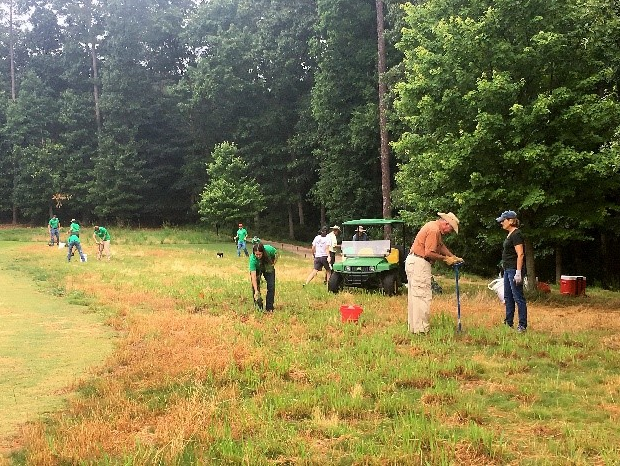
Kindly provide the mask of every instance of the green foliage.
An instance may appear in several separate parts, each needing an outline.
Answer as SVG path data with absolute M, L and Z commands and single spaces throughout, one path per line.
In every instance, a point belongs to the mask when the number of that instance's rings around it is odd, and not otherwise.
M 335 222 L 354 217 L 377 216 L 382 209 L 377 111 L 377 41 L 375 1 L 315 0 L 174 0 L 48 1 L 18 0 L 14 37 L 17 100 L 12 102 L 7 14 L 1 17 L 0 36 L 0 158 L 0 219 L 42 221 L 49 209 L 49 189 L 73 196 L 59 210 L 63 216 L 154 225 L 197 221 L 197 202 L 209 177 L 204 167 L 218 143 L 233 141 L 271 209 L 258 220 L 284 236 L 313 232 L 322 213 Z M 454 210 L 461 217 L 465 234 L 459 238 L 473 253 L 496 243 L 500 237 L 492 220 L 504 208 L 518 209 L 530 237 L 548 258 L 557 246 L 573 247 L 575 240 L 596 244 L 612 275 L 615 261 L 607 251 L 616 249 L 620 225 L 618 156 L 620 118 L 618 109 L 620 21 L 615 0 L 537 0 L 524 3 L 486 0 L 409 2 L 385 0 L 389 99 L 397 95 L 396 111 L 388 116 L 400 163 L 396 193 L 404 217 L 417 226 L 438 210 Z M 494 261 L 475 253 L 487 270 Z M 218 187 L 221 197 L 232 190 L 232 185 Z M 95 119 L 95 97 L 99 97 L 99 120 Z
M 239 155 L 237 147 L 230 143 L 222 143 L 216 147 L 212 155 L 212 161 L 207 166 L 207 172 L 210 178 L 201 195 L 199 203 L 199 212 L 203 221 L 213 224 L 224 224 L 254 217 L 266 208 L 264 197 L 260 187 L 253 177 L 247 175 L 248 166 Z
M 569 239 L 588 238 L 592 228 L 604 228 L 608 217 L 617 209 L 611 201 L 618 192 L 618 166 L 611 161 L 618 158 L 611 142 L 620 122 L 620 108 L 610 63 L 617 63 L 618 44 L 610 44 L 600 29 L 589 26 L 609 22 L 617 37 L 618 23 L 611 8 L 595 2 L 577 4 L 568 0 L 509 3 L 481 0 L 466 4 L 432 0 L 419 5 L 406 6 L 406 26 L 399 46 L 405 54 L 406 80 L 398 84 L 397 110 L 402 121 L 406 122 L 406 131 L 394 145 L 401 162 L 397 192 L 403 216 L 419 225 L 439 208 L 458 212 L 462 223 L 494 243 L 494 236 L 484 233 L 498 213 L 508 208 L 517 210 L 531 240 L 557 244 Z
M 52 95 L 52 90 L 33 72 L 28 72 L 23 79 L 19 97 L 16 101 L 11 101 L 7 107 L 6 122 L 2 130 L 3 137 L 6 141 L 4 147 L 6 174 L 12 177 L 12 185 L 6 196 L 31 221 L 46 216 L 52 202 L 51 194 L 62 191 L 68 167 L 63 155 L 63 147 L 54 142 L 58 127 L 56 114 L 58 107 Z
M 340 0 L 318 1 L 318 35 L 312 40 L 318 67 L 312 92 L 312 111 L 318 127 L 317 148 L 314 153 L 319 162 L 319 179 L 313 190 L 313 197 L 324 206 L 330 218 L 374 217 L 381 212 L 381 188 L 379 162 L 379 146 L 377 84 L 377 46 L 375 2 L 367 0 L 358 2 Z
M 181 107 L 192 119 L 192 133 L 198 150 L 188 156 L 193 167 L 200 166 L 216 145 L 226 140 L 234 140 L 269 202 L 279 214 L 278 219 L 282 224 L 286 218 L 283 214 L 293 202 L 302 202 L 315 179 L 315 162 L 311 154 L 315 138 L 309 116 L 309 95 L 313 80 L 314 59 L 308 46 L 315 21 L 315 3 L 302 0 L 280 1 L 218 0 L 202 4 L 188 24 L 186 35 L 188 42 L 202 51 L 195 66 L 189 66 L 186 77 L 176 88 L 183 96 Z M 197 177 L 203 174 L 195 170 L 186 172 L 194 184 L 202 180 Z

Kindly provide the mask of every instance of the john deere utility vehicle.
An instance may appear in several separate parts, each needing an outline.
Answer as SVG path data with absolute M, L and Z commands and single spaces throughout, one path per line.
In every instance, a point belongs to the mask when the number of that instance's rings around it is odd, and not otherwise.
M 397 293 L 401 285 L 407 281 L 404 264 L 409 246 L 406 242 L 404 221 L 395 219 L 360 219 L 343 222 L 343 240 L 341 246 L 340 261 L 337 256 L 328 285 L 328 290 L 336 294 L 344 287 L 351 287 L 382 290 L 388 295 L 393 295 Z M 384 239 L 387 226 L 389 232 L 388 239 Z M 352 240 L 357 232 L 356 238 L 368 238 L 365 240 Z

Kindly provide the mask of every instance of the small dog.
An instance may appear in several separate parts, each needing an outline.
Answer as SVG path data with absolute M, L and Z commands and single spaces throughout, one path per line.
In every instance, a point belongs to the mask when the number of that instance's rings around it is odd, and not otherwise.
M 217 252 L 216 254 L 219 259 L 223 258 L 224 254 L 223 252 Z

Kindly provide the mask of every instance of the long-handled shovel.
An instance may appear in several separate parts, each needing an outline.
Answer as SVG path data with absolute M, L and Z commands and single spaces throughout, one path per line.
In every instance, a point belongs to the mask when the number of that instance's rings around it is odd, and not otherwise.
M 459 278 L 459 268 L 464 264 L 461 262 L 453 265 L 455 273 L 456 292 L 457 304 L 457 332 L 462 332 L 461 319 L 461 310 L 460 301 Z

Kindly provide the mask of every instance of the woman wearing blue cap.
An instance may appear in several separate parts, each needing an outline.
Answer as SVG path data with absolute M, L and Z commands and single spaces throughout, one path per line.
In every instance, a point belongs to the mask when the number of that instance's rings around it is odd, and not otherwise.
M 523 277 L 522 272 L 524 269 L 524 240 L 520 230 L 518 228 L 520 224 L 516 212 L 509 210 L 503 212 L 496 220 L 508 234 L 503 244 L 502 261 L 504 272 L 504 295 L 506 310 L 505 324 L 512 328 L 514 323 L 515 305 L 518 309 L 518 317 L 519 321 L 517 331 L 521 333 L 525 332 L 527 328 L 527 306 L 523 291 Z

